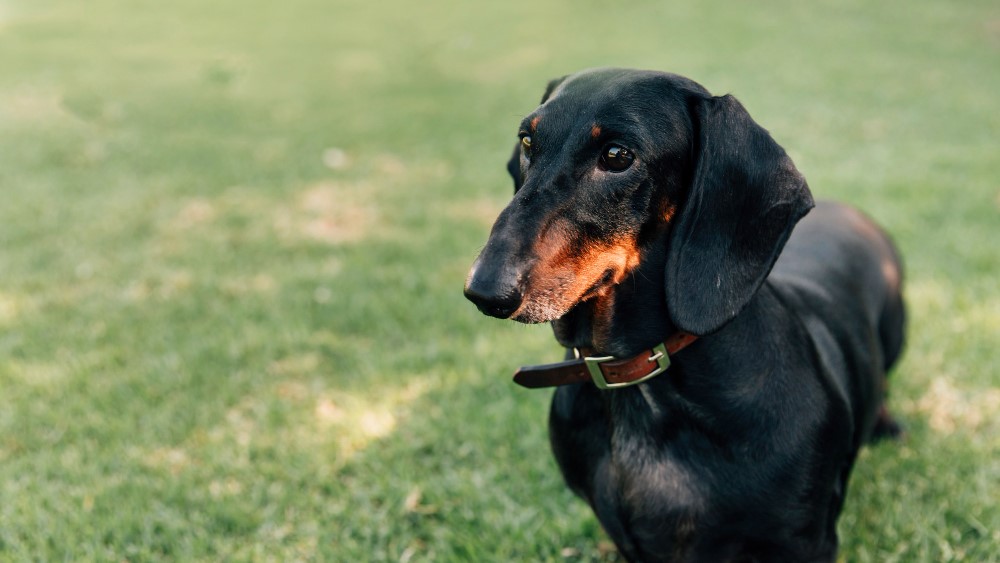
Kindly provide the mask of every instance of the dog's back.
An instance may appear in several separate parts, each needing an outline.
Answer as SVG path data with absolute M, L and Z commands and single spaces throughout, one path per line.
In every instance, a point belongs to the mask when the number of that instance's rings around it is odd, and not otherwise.
M 890 369 L 899 356 L 903 345 L 905 316 L 901 294 L 902 268 L 898 253 L 887 235 L 870 219 L 852 207 L 834 202 L 819 202 L 815 208 L 798 223 L 767 280 L 784 298 L 797 303 L 805 327 L 814 341 L 821 360 L 841 391 L 851 395 L 848 404 L 854 405 L 855 435 L 858 445 L 872 435 L 899 431 L 890 420 L 882 421 L 878 418 L 884 387 L 884 372 Z M 876 347 L 866 343 L 880 343 Z

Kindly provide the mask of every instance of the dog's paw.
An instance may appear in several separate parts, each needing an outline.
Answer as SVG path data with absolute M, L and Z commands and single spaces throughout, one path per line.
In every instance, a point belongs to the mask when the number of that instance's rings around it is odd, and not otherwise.
M 906 434 L 904 429 L 889 412 L 884 404 L 880 409 L 869 442 L 874 443 L 887 439 L 898 441 L 905 440 Z

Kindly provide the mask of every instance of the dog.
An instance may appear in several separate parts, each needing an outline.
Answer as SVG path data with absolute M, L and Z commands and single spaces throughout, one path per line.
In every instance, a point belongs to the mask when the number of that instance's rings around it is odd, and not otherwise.
M 835 561 L 838 543 L 836 526 L 853 464 L 863 443 L 901 431 L 885 406 L 886 373 L 900 355 L 904 337 L 901 260 L 889 237 L 860 211 L 836 202 L 815 203 L 806 182 L 786 153 L 731 95 L 716 97 L 692 80 L 665 72 L 594 68 L 549 82 L 540 105 L 523 120 L 508 169 L 516 186 L 513 199 L 500 214 L 467 279 L 464 294 L 486 315 L 528 323 L 550 322 L 557 340 L 568 352 L 564 363 L 521 368 L 514 380 L 529 387 L 556 386 L 549 417 L 550 442 L 565 482 L 589 504 L 620 552 L 628 561 Z

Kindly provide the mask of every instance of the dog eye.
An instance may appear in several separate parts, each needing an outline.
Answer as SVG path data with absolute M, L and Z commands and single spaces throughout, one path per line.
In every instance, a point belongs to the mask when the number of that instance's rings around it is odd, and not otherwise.
M 525 135 L 520 138 L 520 143 L 523 151 L 526 155 L 530 154 L 531 149 L 532 145 L 532 139 L 530 135 Z
M 620 172 L 629 168 L 635 160 L 634 154 L 629 150 L 623 147 L 616 145 L 608 145 L 604 150 L 600 158 L 600 163 L 601 167 L 607 170 L 615 172 Z

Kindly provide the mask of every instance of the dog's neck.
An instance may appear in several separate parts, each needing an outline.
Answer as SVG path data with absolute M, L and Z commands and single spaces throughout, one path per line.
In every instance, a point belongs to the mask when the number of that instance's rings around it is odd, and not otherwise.
M 665 298 L 664 274 L 666 258 L 664 234 L 662 234 L 644 250 L 639 266 L 622 282 L 606 293 L 579 304 L 561 318 L 551 322 L 557 341 L 566 348 L 591 348 L 598 353 L 621 357 L 630 357 L 663 341 L 676 330 L 669 319 Z

